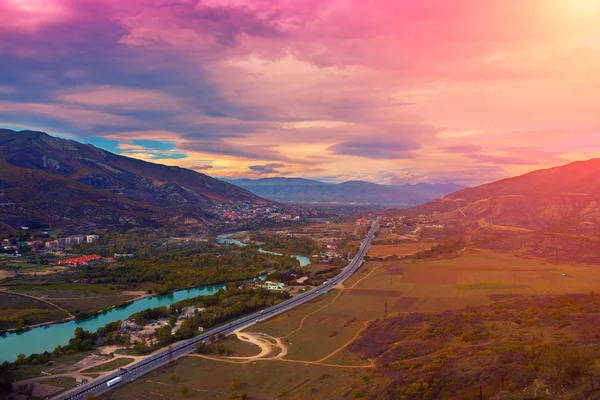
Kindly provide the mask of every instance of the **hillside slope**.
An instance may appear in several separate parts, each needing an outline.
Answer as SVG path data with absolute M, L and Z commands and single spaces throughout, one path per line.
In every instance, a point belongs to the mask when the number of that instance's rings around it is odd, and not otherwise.
M 118 225 L 143 225 L 164 223 L 179 218 L 196 220 L 201 226 L 207 223 L 204 210 L 207 205 L 217 201 L 262 201 L 259 197 L 239 187 L 190 170 L 147 162 L 114 154 L 95 147 L 70 140 L 56 138 L 41 132 L 0 130 L 0 220 L 12 227 L 22 224 L 57 226 L 95 226 L 99 224 Z
M 575 162 L 564 166 L 535 171 L 528 174 L 458 191 L 416 208 L 412 211 L 419 213 L 437 213 L 448 218 L 483 219 L 489 224 L 510 226 L 538 230 L 547 230 L 567 232 L 597 232 L 600 221 L 600 158 L 587 161 Z

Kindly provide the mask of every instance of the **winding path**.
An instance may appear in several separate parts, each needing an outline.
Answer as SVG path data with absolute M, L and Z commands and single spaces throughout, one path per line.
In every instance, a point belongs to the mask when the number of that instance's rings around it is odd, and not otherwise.
M 355 334 L 350 340 L 324 357 L 315 361 L 295 360 L 283 358 L 288 354 L 288 349 L 284 344 L 282 340 L 287 338 L 302 329 L 307 318 L 316 314 L 328 307 L 338 300 L 345 290 L 354 288 L 364 280 L 368 278 L 377 270 L 384 266 L 372 268 L 367 275 L 359 279 L 346 289 L 343 285 L 338 285 L 339 293 L 329 302 L 318 309 L 304 316 L 300 321 L 297 328 L 286 335 L 281 337 L 273 337 L 264 333 L 260 333 L 237 330 L 234 333 L 239 340 L 256 345 L 261 348 L 261 352 L 257 355 L 245 357 L 220 357 L 195 354 L 189 356 L 202 358 L 210 360 L 236 364 L 245 364 L 257 361 L 278 361 L 294 363 L 298 363 L 306 365 L 317 365 L 330 367 L 355 369 L 360 368 L 376 368 L 374 359 L 371 363 L 364 365 L 344 365 L 324 363 L 329 359 L 346 348 L 362 334 L 375 319 L 364 322 L 364 326 L 359 330 Z M 279 353 L 273 356 L 269 356 L 273 351 L 279 349 Z M 270 342 L 270 339 L 277 343 Z
M 3 292 L 9 294 L 25 297 L 31 298 L 48 304 L 64 312 L 70 316 L 70 318 L 76 318 L 70 312 L 63 308 L 43 298 L 25 294 L 16 292 L 6 289 L 0 289 Z M 40 325 L 44 325 L 49 323 L 45 323 L 41 324 L 28 326 L 30 328 Z

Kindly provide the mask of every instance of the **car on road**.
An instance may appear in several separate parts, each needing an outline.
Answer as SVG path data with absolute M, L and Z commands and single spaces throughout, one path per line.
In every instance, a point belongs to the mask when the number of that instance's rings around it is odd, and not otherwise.
M 122 377 L 119 376 L 119 377 L 114 378 L 106 382 L 106 386 L 109 387 L 111 387 L 121 382 L 122 382 Z

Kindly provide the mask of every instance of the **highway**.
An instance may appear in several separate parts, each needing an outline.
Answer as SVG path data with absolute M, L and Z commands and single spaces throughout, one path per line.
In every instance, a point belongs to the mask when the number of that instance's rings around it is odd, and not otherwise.
M 197 343 L 210 341 L 208 337 L 222 333 L 226 335 L 232 333 L 236 330 L 249 326 L 282 313 L 316 298 L 347 279 L 361 266 L 373 239 L 375 233 L 378 229 L 381 217 L 374 221 L 372 226 L 353 259 L 336 277 L 332 278 L 322 285 L 298 295 L 278 304 L 238 319 L 227 324 L 222 325 L 193 338 L 175 343 L 169 349 L 163 350 L 123 369 L 121 369 L 103 377 L 58 395 L 54 399 L 60 400 L 83 399 L 90 394 L 99 395 L 123 384 L 134 380 L 153 370 L 166 364 L 175 359 L 195 351 Z M 110 380 L 120 376 L 123 381 L 109 388 L 106 383 Z

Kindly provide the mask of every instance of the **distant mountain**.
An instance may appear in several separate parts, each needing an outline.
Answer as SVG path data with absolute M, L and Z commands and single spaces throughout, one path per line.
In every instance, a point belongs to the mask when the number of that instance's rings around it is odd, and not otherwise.
M 362 204 L 374 204 L 386 206 L 401 206 L 422 204 L 435 198 L 463 188 L 464 186 L 453 184 L 423 184 L 397 186 L 391 185 L 384 185 L 361 181 L 351 181 L 335 184 L 300 178 L 278 178 L 248 179 L 236 179 L 227 181 L 246 189 L 259 196 L 276 201 L 287 202 L 351 203 Z
M 139 225 L 157 225 L 165 223 L 194 223 L 200 226 L 210 223 L 204 211 L 205 206 L 213 202 L 229 201 L 262 200 L 250 192 L 231 184 L 191 170 L 157 164 L 114 154 L 87 144 L 53 137 L 45 133 L 29 131 L 16 131 L 0 129 L 0 222 L 12 227 L 27 225 L 69 226 L 89 229 L 96 226 Z
M 417 213 L 436 213 L 447 218 L 468 219 L 476 219 L 489 224 L 509 226 L 537 230 L 572 232 L 598 232 L 600 225 L 600 158 L 587 161 L 575 162 L 564 166 L 535 171 L 524 175 L 462 190 L 435 200 L 412 210 Z

